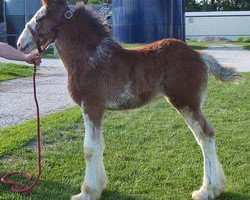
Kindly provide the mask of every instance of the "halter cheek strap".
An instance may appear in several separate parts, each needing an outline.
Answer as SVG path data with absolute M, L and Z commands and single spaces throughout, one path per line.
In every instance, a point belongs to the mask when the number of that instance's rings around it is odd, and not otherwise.
M 30 24 L 27 24 L 27 27 L 30 32 L 32 35 L 36 43 L 37 48 L 39 53 L 42 53 L 43 51 L 41 47 L 40 40 L 40 35 L 32 28 Z

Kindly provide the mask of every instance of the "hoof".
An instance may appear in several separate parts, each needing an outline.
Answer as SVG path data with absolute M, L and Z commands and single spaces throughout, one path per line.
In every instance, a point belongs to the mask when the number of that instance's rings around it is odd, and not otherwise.
M 215 196 L 213 192 L 202 188 L 201 189 L 193 192 L 192 194 L 192 198 L 195 200 L 207 200 L 214 199 Z
M 213 199 L 218 196 L 223 192 L 224 187 L 214 187 L 213 189 L 211 188 L 208 189 L 207 187 L 202 187 L 198 190 L 193 192 L 192 194 L 192 198 L 195 200 L 208 200 Z
M 90 195 L 85 194 L 81 193 L 80 194 L 72 196 L 71 199 L 72 200 L 96 200 L 92 198 L 91 199 Z
M 100 195 L 94 194 L 88 194 L 83 192 L 77 195 L 75 195 L 71 197 L 71 200 L 96 200 L 100 199 Z

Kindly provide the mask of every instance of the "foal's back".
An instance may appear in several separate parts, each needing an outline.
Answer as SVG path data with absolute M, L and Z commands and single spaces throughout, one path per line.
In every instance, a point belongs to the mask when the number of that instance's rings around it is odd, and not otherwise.
M 115 74 L 113 78 L 119 81 L 115 83 L 116 86 L 120 85 L 119 90 L 120 93 L 115 95 L 119 99 L 119 95 L 123 97 L 123 100 L 125 95 L 130 100 L 122 107 L 127 108 L 138 107 L 148 102 L 156 96 L 160 94 L 167 96 L 176 107 L 195 106 L 199 106 L 201 99 L 201 93 L 205 92 L 207 80 L 207 70 L 199 54 L 186 45 L 185 43 L 175 39 L 165 39 L 137 48 L 128 50 L 122 49 L 114 54 L 112 65 L 113 65 Z

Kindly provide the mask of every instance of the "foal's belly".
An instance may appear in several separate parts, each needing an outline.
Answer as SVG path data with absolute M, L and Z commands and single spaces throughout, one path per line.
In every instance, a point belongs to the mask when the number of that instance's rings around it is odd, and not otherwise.
M 130 93 L 121 93 L 119 94 L 113 95 L 107 100 L 106 105 L 107 109 L 114 110 L 120 110 L 137 108 L 148 103 L 149 102 L 157 96 L 152 93 L 142 93 L 137 95 Z

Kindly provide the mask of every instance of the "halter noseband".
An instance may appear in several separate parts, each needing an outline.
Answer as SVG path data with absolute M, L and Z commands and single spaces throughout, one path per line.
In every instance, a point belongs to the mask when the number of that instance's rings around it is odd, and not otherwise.
M 39 32 L 38 32 L 32 28 L 33 27 L 29 24 L 27 24 L 27 28 L 30 32 L 36 43 L 37 48 L 39 53 L 42 53 L 47 47 L 47 46 L 55 41 L 58 30 L 58 28 L 67 23 L 73 16 L 73 11 L 68 8 L 68 9 L 64 14 L 62 19 L 55 25 L 51 27 L 47 28 L 44 29 Z M 42 47 L 40 42 L 40 38 L 45 36 L 51 33 L 55 33 L 55 35 L 52 41 L 50 42 L 43 48 Z

